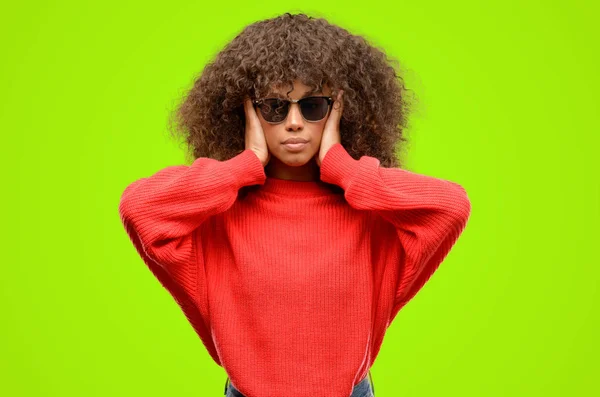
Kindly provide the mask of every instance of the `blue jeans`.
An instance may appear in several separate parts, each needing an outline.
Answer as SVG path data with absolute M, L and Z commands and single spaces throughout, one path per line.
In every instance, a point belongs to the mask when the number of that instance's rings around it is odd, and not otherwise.
M 367 376 L 360 382 L 354 388 L 350 397 L 375 397 L 374 391 L 375 392 L 370 371 L 369 371 Z M 224 397 L 245 397 L 239 390 L 235 388 L 228 377 L 225 384 Z

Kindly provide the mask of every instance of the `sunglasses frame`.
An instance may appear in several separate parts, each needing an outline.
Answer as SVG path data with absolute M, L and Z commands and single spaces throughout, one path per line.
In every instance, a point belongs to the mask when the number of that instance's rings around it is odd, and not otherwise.
M 304 100 L 314 98 L 325 98 L 328 103 L 328 110 L 324 117 L 318 120 L 307 120 L 304 115 L 300 106 L 300 112 L 304 120 L 308 122 L 318 122 L 324 119 L 327 115 L 334 100 L 331 96 L 308 96 L 310 97 L 305 97 L 297 100 L 293 99 L 287 99 L 276 97 L 265 98 L 257 100 L 252 100 L 254 107 L 261 105 L 263 101 L 270 99 L 274 99 L 282 101 L 287 103 L 287 109 L 285 117 L 283 120 L 276 122 L 272 122 L 265 120 L 268 124 L 279 124 L 284 122 L 288 116 L 291 105 L 295 103 L 298 103 Z M 264 114 L 263 117 L 264 120 Z

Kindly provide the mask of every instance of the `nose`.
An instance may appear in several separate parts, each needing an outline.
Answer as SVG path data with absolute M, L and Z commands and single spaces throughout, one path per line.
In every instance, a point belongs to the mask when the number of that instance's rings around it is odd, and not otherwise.
M 299 105 L 296 103 L 292 103 L 289 110 L 288 114 L 285 120 L 285 126 L 286 130 L 293 131 L 297 130 L 302 128 L 304 121 L 300 109 Z

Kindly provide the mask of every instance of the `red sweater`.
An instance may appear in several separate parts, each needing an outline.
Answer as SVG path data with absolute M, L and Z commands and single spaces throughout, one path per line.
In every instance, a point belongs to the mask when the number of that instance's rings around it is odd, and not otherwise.
M 327 153 L 321 164 L 320 181 L 306 182 L 268 178 L 260 161 L 249 149 L 226 161 L 198 157 L 192 165 L 171 166 L 131 183 L 123 192 L 119 206 L 121 220 L 138 253 L 154 275 L 178 303 L 214 361 L 224 369 L 235 386 L 247 397 L 293 396 L 347 397 L 368 372 L 378 354 L 386 330 L 400 309 L 416 295 L 447 255 L 465 227 L 472 210 L 465 189 L 456 183 L 395 168 L 383 168 L 375 157 L 352 158 L 341 144 L 336 144 Z M 242 186 L 260 185 L 246 195 L 237 195 Z M 331 185 L 341 187 L 337 193 Z

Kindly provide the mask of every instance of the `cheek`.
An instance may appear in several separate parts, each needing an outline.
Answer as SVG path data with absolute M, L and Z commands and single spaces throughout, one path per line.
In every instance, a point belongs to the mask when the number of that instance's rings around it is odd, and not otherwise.
M 278 136 L 278 134 L 275 127 L 267 123 L 262 123 L 262 126 L 266 141 L 269 148 L 275 148 L 277 145 L 279 141 Z
M 318 123 L 320 124 L 316 124 L 314 130 L 312 134 L 314 140 L 315 139 L 320 145 L 320 140 L 321 140 L 325 124 L 325 121 L 322 121 Z

